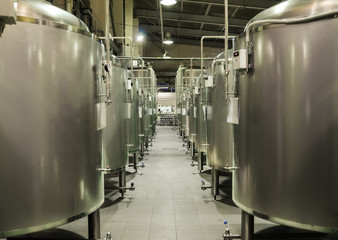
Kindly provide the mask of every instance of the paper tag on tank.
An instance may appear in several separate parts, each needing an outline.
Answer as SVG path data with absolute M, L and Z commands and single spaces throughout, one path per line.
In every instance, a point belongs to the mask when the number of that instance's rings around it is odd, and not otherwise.
M 98 103 L 96 104 L 97 116 L 97 130 L 100 130 L 106 127 L 107 125 L 107 120 L 106 107 L 106 103 L 102 102 L 104 103 Z
M 237 98 L 230 98 L 228 104 L 227 122 L 230 123 L 235 124 L 239 124 L 239 99 Z

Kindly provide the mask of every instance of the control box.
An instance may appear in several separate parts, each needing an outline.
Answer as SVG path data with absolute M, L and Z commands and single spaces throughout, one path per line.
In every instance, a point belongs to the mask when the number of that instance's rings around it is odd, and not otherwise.
M 247 50 L 245 49 L 241 49 L 236 51 L 233 53 L 233 64 L 234 70 L 237 70 L 246 69 L 248 65 Z

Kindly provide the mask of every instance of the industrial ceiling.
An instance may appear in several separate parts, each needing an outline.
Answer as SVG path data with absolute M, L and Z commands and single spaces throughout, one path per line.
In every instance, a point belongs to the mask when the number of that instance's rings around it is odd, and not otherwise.
M 202 36 L 209 35 L 215 36 L 220 35 L 224 35 L 224 0 L 178 0 L 176 4 L 171 6 L 162 6 L 163 18 L 163 32 L 170 32 L 175 43 L 179 44 L 200 45 L 200 39 Z M 262 11 L 283 1 L 284 0 L 229 0 L 229 34 L 234 36 L 242 32 L 245 26 L 250 19 Z M 134 17 L 139 18 L 140 30 L 145 32 L 151 41 L 161 43 L 161 34 L 160 11 L 159 0 L 134 0 Z M 210 41 L 206 41 L 206 45 L 217 47 L 224 47 L 224 40 L 214 40 Z

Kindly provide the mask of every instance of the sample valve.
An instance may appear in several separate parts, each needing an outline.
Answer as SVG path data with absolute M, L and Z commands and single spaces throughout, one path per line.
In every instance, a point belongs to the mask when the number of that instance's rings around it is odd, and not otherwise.
M 204 180 L 202 178 L 201 183 L 201 188 L 203 191 L 209 188 L 211 188 L 211 186 L 207 186 L 204 184 L 206 184 Z
M 238 234 L 232 234 L 230 230 L 230 229 L 227 224 L 229 222 L 225 221 L 224 220 L 225 230 L 225 231 L 223 235 L 223 239 L 225 240 L 240 239 L 241 239 L 241 236 Z

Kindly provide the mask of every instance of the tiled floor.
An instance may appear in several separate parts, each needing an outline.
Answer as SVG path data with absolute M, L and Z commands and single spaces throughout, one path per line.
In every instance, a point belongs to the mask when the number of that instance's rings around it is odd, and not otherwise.
M 213 200 L 209 189 L 203 192 L 200 188 L 202 178 L 210 182 L 210 172 L 207 168 L 201 175 L 196 168 L 191 166 L 191 158 L 186 154 L 181 141 L 174 130 L 169 127 L 159 127 L 157 136 L 150 148 L 150 153 L 144 160 L 146 167 L 139 170 L 138 174 L 129 173 L 127 179 L 135 184 L 136 190 L 132 192 L 127 192 L 122 199 L 117 191 L 107 192 L 105 202 L 101 209 L 101 234 L 103 239 L 107 232 L 111 232 L 114 240 L 218 240 L 223 240 L 222 235 L 225 229 L 223 223 L 225 219 L 234 233 L 240 233 L 240 211 L 231 201 L 231 189 L 221 189 L 221 194 L 217 201 Z M 30 238 L 49 238 L 80 239 L 87 238 L 87 217 L 49 231 L 49 235 L 31 235 Z M 263 239 L 291 239 L 303 240 L 308 239 L 315 240 L 324 239 L 329 240 L 338 238 L 321 235 L 317 236 L 296 237 L 288 235 L 281 237 L 279 233 L 288 233 L 294 229 L 277 226 L 269 222 L 255 218 L 255 232 L 260 232 L 265 229 L 265 232 L 276 235 Z M 222 176 L 220 180 L 221 184 L 231 185 L 228 177 Z M 116 183 L 117 179 L 112 178 L 110 183 Z M 134 171 L 130 167 L 127 171 Z
M 210 190 L 202 191 L 200 187 L 202 177 L 210 180 L 210 171 L 200 175 L 196 167 L 191 167 L 191 157 L 187 156 L 181 142 L 175 131 L 168 127 L 159 127 L 157 135 L 150 150 L 149 154 L 144 161 L 146 167 L 139 170 L 138 174 L 131 180 L 135 183 L 136 191 L 125 193 L 125 198 L 117 203 L 101 209 L 101 227 L 102 237 L 107 232 L 111 232 L 115 240 L 129 240 L 133 239 L 142 240 L 204 240 L 221 239 L 224 231 L 224 220 L 228 220 L 234 231 L 239 231 L 240 217 L 240 210 L 236 207 L 225 204 L 221 201 L 214 201 L 210 194 Z M 62 229 L 75 232 L 85 237 L 87 236 L 87 220 L 83 219 L 61 227 Z M 121 196 L 117 194 L 112 194 L 107 196 L 106 202 L 113 202 Z M 230 201 L 231 197 L 223 193 L 223 197 Z M 257 225 L 266 224 L 262 221 L 258 221 Z

